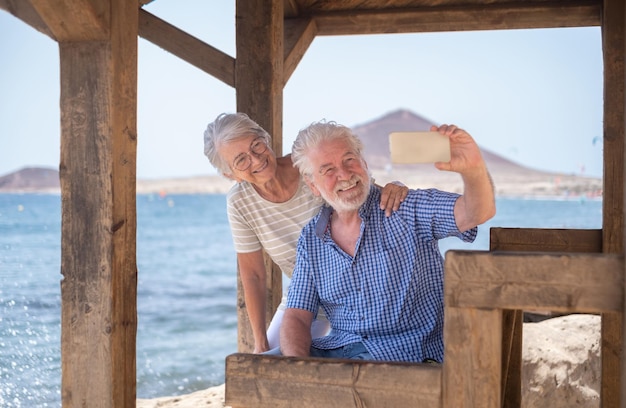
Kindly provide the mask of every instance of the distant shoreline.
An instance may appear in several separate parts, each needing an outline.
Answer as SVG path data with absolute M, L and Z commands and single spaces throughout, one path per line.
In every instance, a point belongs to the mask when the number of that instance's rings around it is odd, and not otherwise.
M 491 171 L 497 197 L 523 198 L 574 199 L 601 199 L 603 183 L 601 178 L 517 170 L 519 171 Z M 137 195 L 152 194 L 161 196 L 181 194 L 226 194 L 235 182 L 219 175 L 207 175 L 184 178 L 150 179 L 137 179 L 136 189 Z M 423 170 L 396 170 L 389 172 L 378 170 L 371 171 L 377 185 L 384 185 L 392 181 L 399 181 L 411 188 L 436 188 L 441 190 L 459 193 L 463 193 L 463 185 L 459 174 L 428 169 Z M 23 176 L 0 185 L 0 193 L 9 193 L 24 194 L 28 193 L 43 194 L 60 194 L 60 190 L 58 176 L 52 177 L 48 175 L 45 183 L 33 175 L 29 178 Z

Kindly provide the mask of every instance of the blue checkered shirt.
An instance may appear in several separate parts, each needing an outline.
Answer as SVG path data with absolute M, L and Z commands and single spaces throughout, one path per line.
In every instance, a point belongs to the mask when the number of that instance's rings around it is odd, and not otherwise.
M 322 349 L 332 349 L 356 342 L 362 342 L 375 360 L 420 362 L 428 358 L 443 362 L 443 259 L 438 248 L 438 239 L 454 236 L 471 243 L 477 235 L 477 228 L 461 233 L 456 226 L 453 209 L 459 195 L 433 189 L 421 190 L 410 190 L 400 209 L 388 217 L 379 209 L 380 191 L 373 185 L 369 195 L 359 211 L 362 222 L 354 258 L 334 243 L 328 227 L 332 209 L 326 205 L 304 228 L 298 242 L 296 263 L 288 294 L 287 307 L 302 309 L 315 313 L 321 304 L 333 328 L 329 336 L 313 339 L 313 346 Z

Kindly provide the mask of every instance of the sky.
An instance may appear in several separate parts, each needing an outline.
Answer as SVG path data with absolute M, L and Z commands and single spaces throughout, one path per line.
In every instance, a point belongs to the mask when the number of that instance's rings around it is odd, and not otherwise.
M 602 177 L 603 70 L 600 27 L 317 37 L 284 88 L 283 136 L 284 153 L 288 153 L 299 130 L 320 119 L 333 120 L 351 127 L 366 123 L 398 109 L 409 110 L 437 124 L 452 123 L 468 131 L 481 147 L 525 166 L 546 171 Z M 235 90 L 227 85 L 140 37 L 138 43 L 138 142 L 137 175 L 143 179 L 173 178 L 217 174 L 203 154 L 203 131 L 221 112 L 234 112 L 236 108 Z M 58 43 L 0 9 L 0 176 L 30 166 L 58 168 L 60 153 L 59 67 Z M 157 0 L 144 7 L 150 12 L 235 58 L 235 0 Z

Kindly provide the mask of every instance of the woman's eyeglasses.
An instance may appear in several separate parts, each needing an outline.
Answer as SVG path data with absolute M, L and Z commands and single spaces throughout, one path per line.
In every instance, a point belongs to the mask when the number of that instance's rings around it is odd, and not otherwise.
M 244 171 L 251 167 L 252 161 L 251 153 L 257 156 L 264 153 L 267 150 L 268 146 L 264 137 L 259 136 L 253 140 L 250 146 L 249 152 L 245 153 L 242 153 L 235 158 L 233 162 L 233 166 L 236 170 L 240 171 Z

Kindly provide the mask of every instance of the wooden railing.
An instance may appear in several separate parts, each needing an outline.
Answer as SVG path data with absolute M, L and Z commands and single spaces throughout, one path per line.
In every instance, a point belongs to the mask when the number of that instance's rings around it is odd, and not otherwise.
M 242 354 L 234 354 L 226 358 L 226 404 L 233 407 L 385 407 L 408 406 L 458 408 L 466 407 L 495 408 L 519 406 L 521 402 L 519 375 L 521 364 L 521 319 L 509 319 L 514 314 L 526 310 L 546 310 L 567 313 L 622 313 L 624 297 L 624 256 L 597 253 L 601 245 L 601 230 L 561 230 L 493 229 L 491 233 L 491 251 L 450 251 L 446 254 L 444 294 L 445 315 L 444 334 L 445 358 L 443 366 L 392 362 L 380 362 L 310 358 L 292 358 Z

